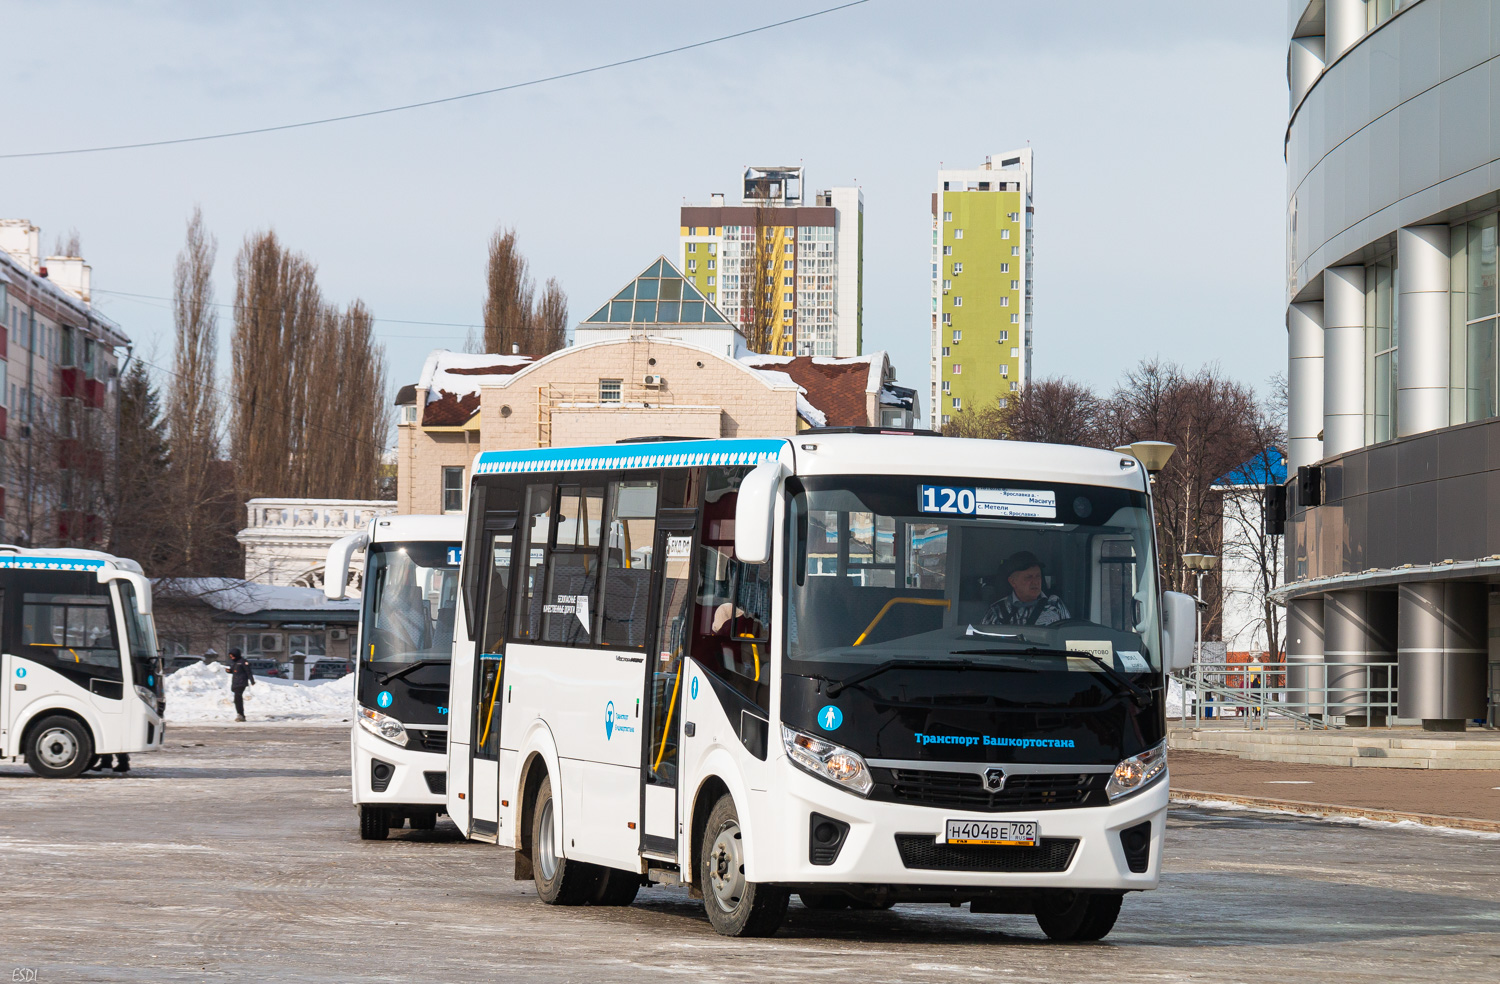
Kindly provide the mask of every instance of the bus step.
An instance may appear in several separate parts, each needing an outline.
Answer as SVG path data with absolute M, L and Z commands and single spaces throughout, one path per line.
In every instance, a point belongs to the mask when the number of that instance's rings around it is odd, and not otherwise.
M 647 878 L 651 883 L 669 887 L 682 885 L 679 869 L 674 868 L 648 867 Z

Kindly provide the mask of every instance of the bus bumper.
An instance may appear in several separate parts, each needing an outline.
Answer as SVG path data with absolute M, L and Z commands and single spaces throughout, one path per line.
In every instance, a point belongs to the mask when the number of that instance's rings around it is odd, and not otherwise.
M 872 801 L 814 778 L 782 760 L 789 796 L 780 809 L 759 811 L 751 848 L 755 856 L 747 872 L 754 881 L 791 885 L 946 886 L 957 888 L 1095 890 L 1116 891 L 1145 890 L 1157 888 L 1169 789 L 1166 774 L 1144 790 L 1103 807 L 991 813 Z M 1037 820 L 1044 848 L 1003 848 L 1016 863 L 980 861 L 937 847 L 948 819 Z M 815 864 L 811 861 L 813 812 L 850 825 L 832 864 Z M 1121 832 L 1150 821 L 1149 853 L 1143 872 L 1131 871 Z M 1051 857 L 1065 857 L 1061 864 L 1040 866 L 1056 870 L 972 870 L 979 867 L 1037 867 L 1025 852 L 1042 852 L 1053 838 L 1077 842 L 1070 853 L 1060 846 Z M 906 857 L 897 837 L 905 834 Z M 932 844 L 933 851 L 917 849 Z
M 424 806 L 438 807 L 440 813 L 446 810 L 447 753 L 415 750 L 382 740 L 356 725 L 352 729 L 352 796 L 354 804 Z M 391 769 L 389 778 L 377 792 L 376 766 Z M 437 778 L 430 785 L 429 776 Z

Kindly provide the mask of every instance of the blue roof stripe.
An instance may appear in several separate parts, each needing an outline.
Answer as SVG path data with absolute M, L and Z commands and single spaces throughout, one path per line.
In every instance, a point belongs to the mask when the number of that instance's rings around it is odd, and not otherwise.
M 617 470 L 640 468 L 689 467 L 712 465 L 754 465 L 777 456 L 787 443 L 785 439 L 728 439 L 661 442 L 585 447 L 548 448 L 512 451 L 492 451 L 481 454 L 476 474 L 497 474 L 535 472 Z
M 83 571 L 96 571 L 104 568 L 104 561 L 78 558 L 38 557 L 11 557 L 0 557 L 0 568 L 47 570 Z

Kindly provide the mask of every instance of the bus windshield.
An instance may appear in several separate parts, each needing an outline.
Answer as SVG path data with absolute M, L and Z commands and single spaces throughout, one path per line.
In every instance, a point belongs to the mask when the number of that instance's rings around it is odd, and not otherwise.
M 362 660 L 371 663 L 413 663 L 451 660 L 459 569 L 452 556 L 454 545 L 442 542 L 373 543 L 369 548 L 364 586 Z
M 128 648 L 134 672 L 135 683 L 161 692 L 162 683 L 157 661 L 159 656 L 152 618 L 140 612 L 140 603 L 135 588 L 128 580 L 115 581 L 119 592 L 124 618 Z
M 787 671 L 833 681 L 869 676 L 870 668 L 884 661 L 931 661 L 953 667 L 1001 664 L 1023 671 L 1091 673 L 1114 678 L 1160 671 L 1151 515 L 1146 494 L 1117 488 L 995 479 L 843 476 L 794 479 L 788 558 Z

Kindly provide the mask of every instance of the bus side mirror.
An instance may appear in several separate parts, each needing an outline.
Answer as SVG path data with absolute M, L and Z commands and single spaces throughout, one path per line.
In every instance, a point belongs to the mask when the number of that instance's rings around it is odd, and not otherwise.
M 330 545 L 325 563 L 324 586 L 325 597 L 331 601 L 342 600 L 347 597 L 346 591 L 350 562 L 354 553 L 365 548 L 368 544 L 370 535 L 366 530 L 340 538 Z
M 738 493 L 735 518 L 735 558 L 744 564 L 759 564 L 768 562 L 771 557 L 773 520 L 776 497 L 787 471 L 781 462 L 773 459 L 765 461 L 755 467 L 741 483 Z
M 1179 592 L 1165 592 L 1162 597 L 1163 620 L 1162 629 L 1165 668 L 1170 671 L 1189 669 L 1193 664 L 1194 658 L 1197 603 L 1192 596 Z

